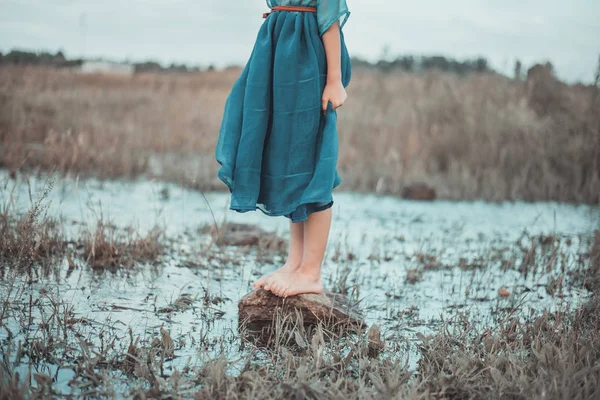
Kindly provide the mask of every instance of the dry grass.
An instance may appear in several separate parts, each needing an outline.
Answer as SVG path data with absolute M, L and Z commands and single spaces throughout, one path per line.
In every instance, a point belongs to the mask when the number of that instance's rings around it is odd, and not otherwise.
M 590 249 L 589 256 L 589 269 L 584 273 L 578 275 L 583 276 L 583 286 L 589 290 L 600 294 L 600 230 L 595 232 L 593 241 Z
M 103 353 L 93 353 L 83 346 L 75 359 L 77 368 L 73 383 L 81 385 L 88 396 L 117 395 L 114 388 L 108 386 L 110 371 L 124 371 L 134 384 L 129 394 L 137 398 L 254 399 L 370 399 L 374 398 L 393 399 L 596 399 L 600 393 L 600 370 L 598 362 L 600 355 L 600 304 L 596 299 L 572 313 L 547 313 L 531 321 L 521 322 L 507 317 L 492 328 L 481 330 L 474 328 L 465 314 L 445 323 L 436 334 L 421 338 L 421 358 L 416 371 L 409 370 L 396 343 L 387 343 L 383 354 L 374 353 L 366 335 L 352 334 L 343 339 L 332 335 L 321 326 L 306 330 L 300 321 L 295 322 L 279 320 L 272 346 L 248 353 L 244 367 L 236 374 L 230 372 L 234 362 L 223 355 L 214 358 L 200 350 L 198 356 L 203 361 L 197 366 L 171 371 L 171 375 L 165 375 L 164 362 L 172 356 L 175 344 L 169 333 L 161 328 L 161 336 L 143 344 L 132 335 L 121 345 L 114 345 L 114 338 L 106 339 L 110 344 Z M 50 376 L 40 373 L 35 375 L 36 386 L 5 369 L 8 365 L 0 369 L 0 398 L 29 398 L 46 396 L 53 391 Z M 52 359 L 55 349 L 45 341 L 36 339 L 26 342 L 23 355 Z M 81 330 L 67 320 L 58 321 L 64 313 L 56 313 L 58 324 L 71 332 Z M 62 338 L 54 337 L 55 342 L 63 345 Z M 57 327 L 50 325 L 47 331 L 52 332 Z
M 177 325 L 165 324 L 140 336 L 86 319 L 69 296 L 52 288 L 28 291 L 26 284 L 4 300 L 4 309 L 11 312 L 0 314 L 0 326 L 7 326 L 5 317 L 16 319 L 23 328 L 23 332 L 8 332 L 6 355 L 0 361 L 0 398 L 46 398 L 54 394 L 60 396 L 50 375 L 43 372 L 17 377 L 16 367 L 28 363 L 33 366 L 59 363 L 73 371 L 72 387 L 81 389 L 80 397 L 108 397 L 128 395 L 135 398 L 266 399 L 294 398 L 329 399 L 574 399 L 597 398 L 600 393 L 600 303 L 598 287 L 592 287 L 591 301 L 574 311 L 543 312 L 532 317 L 520 310 L 522 304 L 498 310 L 487 327 L 476 316 L 459 312 L 426 337 L 418 333 L 420 360 L 414 369 L 409 368 L 405 338 L 390 330 L 381 336 L 373 324 L 368 333 L 351 327 L 340 334 L 321 325 L 306 327 L 301 314 L 278 314 L 273 328 L 261 332 L 269 337 L 258 337 L 242 323 L 239 332 L 228 332 L 219 340 L 196 330 L 181 332 Z M 515 245 L 522 253 L 509 260 L 534 257 L 521 273 L 537 274 L 535 264 L 542 270 L 562 257 L 555 252 L 563 238 L 543 235 L 529 238 L 537 253 L 533 257 L 528 246 Z M 164 308 L 153 307 L 157 314 L 184 313 L 198 307 L 204 320 L 223 300 L 206 291 L 204 297 L 182 293 Z M 590 241 L 574 249 L 581 263 L 581 275 L 589 279 L 598 275 L 598 260 L 600 256 L 600 231 Z M 100 223 L 91 234 L 105 249 L 119 235 L 107 223 Z M 187 343 L 195 350 L 194 363 L 180 363 L 175 367 L 167 361 L 182 357 Z M 417 261 L 426 265 L 437 262 L 433 256 L 418 252 Z M 115 376 L 122 383 L 124 373 L 129 386 L 113 386 Z M 138 253 L 155 257 L 153 250 Z M 579 288 L 581 282 L 566 280 Z
M 339 113 L 340 151 L 338 164 L 344 189 L 400 194 L 408 183 L 424 182 L 435 188 L 440 198 L 503 200 L 507 199 L 548 200 L 594 203 L 600 202 L 600 101 L 595 86 L 568 86 L 556 81 L 543 67 L 532 70 L 526 82 L 514 81 L 495 74 L 481 74 L 462 77 L 433 71 L 421 74 L 385 73 L 357 68 L 349 92 L 349 101 Z M 225 189 L 216 176 L 217 164 L 213 156 L 225 99 L 239 73 L 238 69 L 181 75 L 137 74 L 131 78 L 73 74 L 67 71 L 33 67 L 2 67 L 0 71 L 0 165 L 14 169 L 39 168 L 111 178 L 144 174 L 204 189 Z
M 31 206 L 25 215 L 19 215 L 15 210 L 15 203 L 7 181 L 2 185 L 3 193 L 8 193 L 7 198 L 2 198 L 3 202 L 0 211 L 0 270 L 7 266 L 14 270 L 31 274 L 37 266 L 42 266 L 43 272 L 48 272 L 57 255 L 61 254 L 66 246 L 60 223 L 47 215 L 47 197 L 53 186 L 54 182 L 51 180 L 44 190 Z
M 30 376 L 26 377 L 29 379 L 23 379 L 17 371 L 12 376 L 2 369 L 0 372 L 0 400 L 17 400 L 29 398 L 29 399 L 36 398 L 42 398 L 43 394 L 35 397 L 31 397 L 32 392 L 30 384 L 31 378 Z
M 0 277 L 4 277 L 5 270 L 32 275 L 40 271 L 44 274 L 59 271 L 62 259 L 66 257 L 71 272 L 76 266 L 72 258 L 80 258 L 89 266 L 96 269 L 125 267 L 130 268 L 136 265 L 146 263 L 152 264 L 158 260 L 168 246 L 163 229 L 157 226 L 142 235 L 133 228 L 119 228 L 104 219 L 102 215 L 98 217 L 95 228 L 91 230 L 84 226 L 73 239 L 68 241 L 63 231 L 62 222 L 48 215 L 49 195 L 53 189 L 54 181 L 50 179 L 43 191 L 24 214 L 15 210 L 14 187 L 9 189 L 9 182 L 4 182 L 2 194 L 0 208 Z
M 450 75 L 432 72 L 421 76 L 401 75 L 390 76 L 369 72 L 361 75 L 354 81 L 352 94 L 357 93 L 341 116 L 341 145 L 340 164 L 351 187 L 363 190 L 377 189 L 381 192 L 400 193 L 407 181 L 425 181 L 436 187 L 442 198 L 460 199 L 483 198 L 489 200 L 505 199 L 582 201 L 598 203 L 600 190 L 600 117 L 590 109 L 593 89 L 568 87 L 559 83 L 552 97 L 541 94 L 549 77 L 541 78 L 534 76 L 525 84 L 494 75 L 472 75 L 462 79 Z M 565 102 L 566 112 L 537 113 L 531 105 L 533 101 L 540 102 L 539 96 L 549 102 Z
M 157 227 L 154 228 L 145 235 L 141 235 L 132 229 L 120 230 L 115 226 L 101 219 L 96 223 L 96 228 L 92 231 L 86 229 L 82 232 L 81 241 L 84 252 L 83 257 L 92 268 L 109 268 L 113 269 L 123 267 L 130 268 L 139 263 L 154 263 L 163 252 L 165 242 L 164 231 Z
M 517 319 L 507 319 L 484 331 L 473 330 L 466 316 L 457 316 L 452 328 L 447 327 L 438 334 L 424 338 L 419 366 L 421 381 L 426 387 L 426 391 L 434 398 L 457 399 L 529 399 L 536 398 L 559 399 L 590 399 L 600 397 L 600 330 L 600 301 L 596 298 L 587 305 L 576 311 L 573 315 L 564 313 L 546 313 L 532 321 L 521 322 Z

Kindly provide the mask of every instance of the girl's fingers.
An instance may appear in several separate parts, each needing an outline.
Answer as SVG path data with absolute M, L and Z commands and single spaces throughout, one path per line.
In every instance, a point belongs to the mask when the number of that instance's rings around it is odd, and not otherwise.
M 322 108 L 323 112 L 326 112 L 328 105 L 329 102 L 331 102 L 333 110 L 334 109 L 336 109 L 342 106 L 345 103 L 342 101 L 331 101 L 327 99 L 323 99 L 322 102 Z

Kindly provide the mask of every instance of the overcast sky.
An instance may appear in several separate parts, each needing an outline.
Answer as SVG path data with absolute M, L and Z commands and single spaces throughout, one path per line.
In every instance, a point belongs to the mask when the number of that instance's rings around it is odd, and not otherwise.
M 443 54 L 459 58 L 482 56 L 488 58 L 494 68 L 504 72 L 512 71 L 515 59 L 520 59 L 527 66 L 537 61 L 551 60 L 562 79 L 591 82 L 600 51 L 600 0 L 427 0 L 413 1 L 391 0 L 347 0 L 352 14 L 344 30 L 350 54 L 373 60 L 380 58 L 384 47 L 388 46 L 391 54 Z M 153 59 L 163 63 L 184 63 L 201 66 L 243 64 L 249 56 L 266 7 L 265 0 L 0 0 L 0 51 L 6 52 L 12 49 L 62 51 L 69 57 L 105 57 L 110 59 L 139 61 Z

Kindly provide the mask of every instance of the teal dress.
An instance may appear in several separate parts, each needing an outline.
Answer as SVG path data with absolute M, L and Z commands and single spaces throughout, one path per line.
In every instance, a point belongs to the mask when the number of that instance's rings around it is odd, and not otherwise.
M 327 75 L 327 62 L 321 35 L 337 20 L 342 28 L 350 15 L 345 0 L 267 0 L 267 6 L 303 6 L 318 8 L 316 13 L 306 12 L 274 11 L 266 18 L 260 29 L 250 58 L 227 98 L 215 153 L 219 167 L 218 176 L 229 188 L 231 195 L 230 209 L 240 212 L 259 210 L 270 216 L 286 216 L 293 222 L 305 221 L 309 214 L 327 209 L 333 205 L 332 190 L 341 183 L 336 166 L 338 154 L 337 114 L 330 103 L 326 112 L 322 113 L 321 98 Z M 347 87 L 351 76 L 351 61 L 341 32 L 341 50 L 342 84 Z

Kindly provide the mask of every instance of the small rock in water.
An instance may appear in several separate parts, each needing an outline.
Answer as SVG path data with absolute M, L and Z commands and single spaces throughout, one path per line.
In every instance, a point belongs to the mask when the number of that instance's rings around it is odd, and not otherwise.
M 431 187 L 425 184 L 420 183 L 418 184 L 414 184 L 404 187 L 402 194 L 402 198 L 410 200 L 431 201 L 436 199 L 436 191 Z
M 240 224 L 228 223 L 219 233 L 219 237 L 217 241 L 218 245 L 239 246 L 248 246 L 257 245 L 261 236 L 266 234 L 267 232 L 257 226 L 246 224 Z
M 285 242 L 274 234 L 266 231 L 258 226 L 246 224 L 227 223 L 219 232 L 219 236 L 216 244 L 228 246 L 259 246 L 265 248 L 276 250 L 283 246 L 285 247 Z M 216 234 L 216 229 L 212 228 L 213 234 Z

